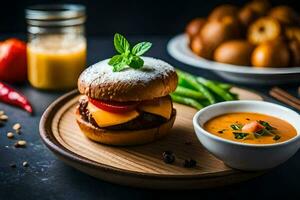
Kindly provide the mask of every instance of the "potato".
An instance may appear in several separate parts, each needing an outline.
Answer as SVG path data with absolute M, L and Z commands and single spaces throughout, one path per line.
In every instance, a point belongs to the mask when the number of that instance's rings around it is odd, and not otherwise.
M 213 11 L 209 14 L 208 19 L 210 21 L 212 21 L 217 20 L 215 21 L 221 20 L 225 17 L 227 16 L 231 17 L 236 18 L 238 13 L 238 7 L 237 7 L 233 5 L 228 4 L 225 4 L 218 6 L 212 10 Z
M 255 12 L 258 16 L 262 16 L 266 15 L 268 11 L 271 7 L 270 2 L 267 0 L 254 0 L 250 2 L 245 5 L 245 7 L 249 8 Z
M 261 17 L 251 24 L 248 30 L 247 36 L 249 41 L 253 44 L 259 44 L 265 42 L 274 40 L 280 37 L 281 35 L 282 30 L 280 25 L 278 21 L 269 17 Z
M 191 21 L 190 21 L 186 27 L 185 31 L 187 35 L 188 35 L 190 39 L 198 33 L 199 33 L 206 21 L 204 18 L 196 18 Z
M 285 35 L 287 39 L 291 41 L 295 40 L 299 42 L 300 44 L 300 28 L 299 26 L 295 26 L 293 27 L 286 27 L 285 31 Z
M 214 54 L 214 60 L 219 62 L 237 65 L 251 66 L 251 55 L 254 48 L 255 47 L 248 42 L 249 41 L 243 40 L 231 40 L 221 44 L 215 51 Z
M 290 65 L 296 67 L 294 66 L 300 67 L 300 43 L 298 41 L 294 40 L 289 43 L 289 47 L 291 55 L 291 61 Z
M 200 32 L 200 35 L 202 39 L 203 44 L 213 51 L 218 46 L 223 42 L 232 39 L 239 37 L 240 31 L 239 27 L 236 25 L 234 20 L 230 17 L 225 17 L 220 21 L 209 21 L 205 24 Z
M 255 0 L 253 1 L 248 3 L 239 11 L 238 16 L 239 19 L 244 26 L 245 27 L 249 26 L 251 23 L 260 17 L 266 14 L 270 7 L 270 5 L 268 1 L 261 1 Z
M 243 26 L 246 27 L 247 27 L 254 21 L 258 18 L 260 17 L 259 14 L 249 7 L 244 7 L 239 11 L 238 16 L 238 18 Z
M 288 6 L 277 6 L 273 8 L 272 8 L 269 13 L 268 15 L 273 18 L 279 21 L 281 24 L 286 25 L 299 25 L 300 19 L 300 17 L 298 13 L 292 8 Z
M 257 46 L 254 50 L 251 57 L 251 62 L 253 66 L 258 67 L 286 67 L 289 65 L 290 59 L 290 55 L 288 47 L 285 42 L 281 40 L 277 40 L 275 41 L 271 41 L 263 43 Z
M 197 55 L 204 58 L 209 59 L 211 59 L 212 55 L 212 49 L 209 48 L 209 46 L 203 44 L 203 42 L 200 35 L 199 34 L 195 36 L 191 39 L 190 43 L 190 47 L 193 52 Z

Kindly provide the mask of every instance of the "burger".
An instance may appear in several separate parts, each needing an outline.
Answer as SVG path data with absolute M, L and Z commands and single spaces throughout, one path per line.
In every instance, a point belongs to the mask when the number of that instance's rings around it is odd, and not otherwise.
M 79 104 L 76 113 L 77 122 L 82 132 L 91 140 L 105 144 L 112 145 L 134 145 L 147 143 L 159 139 L 168 134 L 173 125 L 176 115 L 176 111 L 173 106 L 169 93 L 173 92 L 176 88 L 178 79 L 175 69 L 167 63 L 161 60 L 149 57 L 140 57 L 142 60 L 142 67 L 138 68 L 134 67 L 127 67 L 117 72 L 111 65 L 111 60 L 108 59 L 97 63 L 86 69 L 80 76 L 78 82 L 78 87 L 79 91 L 82 95 L 79 100 Z

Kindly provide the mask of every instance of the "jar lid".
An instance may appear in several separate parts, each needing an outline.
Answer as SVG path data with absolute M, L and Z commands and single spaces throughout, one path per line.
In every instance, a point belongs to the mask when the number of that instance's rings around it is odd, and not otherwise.
M 85 6 L 78 4 L 43 4 L 41 5 L 36 5 L 28 7 L 25 11 L 26 15 L 27 23 L 31 25 L 38 26 L 70 26 L 82 24 L 84 23 L 86 18 L 85 15 Z

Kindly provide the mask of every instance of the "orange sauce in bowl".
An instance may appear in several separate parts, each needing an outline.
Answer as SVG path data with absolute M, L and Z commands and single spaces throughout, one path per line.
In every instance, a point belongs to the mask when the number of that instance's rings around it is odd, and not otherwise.
M 219 137 L 229 140 L 243 143 L 254 144 L 274 144 L 280 142 L 286 141 L 296 136 L 297 132 L 293 126 L 287 122 L 281 119 L 271 116 L 255 113 L 241 112 L 239 113 L 231 113 L 220 115 L 211 119 L 204 124 L 203 128 L 210 133 Z M 256 130 L 260 130 L 256 132 L 248 131 L 249 129 L 242 128 L 249 124 L 254 124 L 257 122 L 266 126 L 263 128 Z M 268 127 L 267 128 L 266 123 L 268 123 Z

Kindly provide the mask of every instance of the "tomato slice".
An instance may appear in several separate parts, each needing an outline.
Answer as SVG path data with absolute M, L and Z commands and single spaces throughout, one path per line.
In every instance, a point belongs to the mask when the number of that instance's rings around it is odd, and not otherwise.
M 131 111 L 135 109 L 139 103 L 140 102 L 124 102 L 106 101 L 101 101 L 89 98 L 89 102 L 91 103 L 97 107 L 103 110 L 110 112 L 121 113 Z

